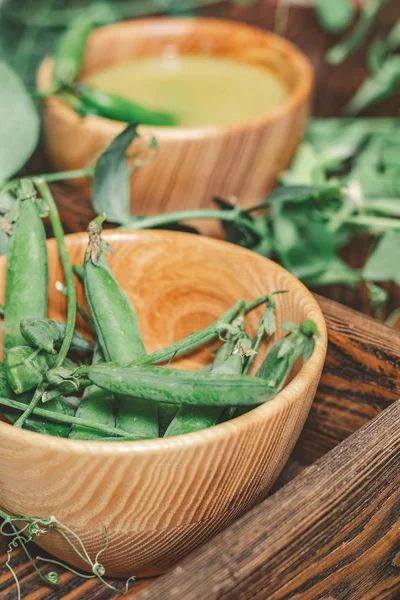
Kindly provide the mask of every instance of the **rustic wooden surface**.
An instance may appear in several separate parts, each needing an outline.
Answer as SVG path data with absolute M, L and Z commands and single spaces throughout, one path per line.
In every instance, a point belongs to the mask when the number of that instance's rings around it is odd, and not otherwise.
M 292 479 L 311 461 L 355 430 L 366 420 L 373 417 L 392 403 L 400 394 L 399 381 L 393 368 L 400 363 L 400 335 L 377 322 L 326 299 L 319 298 L 327 323 L 329 342 L 327 360 L 318 390 L 316 400 L 294 454 L 274 487 L 274 491 L 291 480 L 297 486 L 298 478 Z M 356 528 L 366 539 L 360 539 L 362 553 L 353 549 L 350 532 L 344 550 L 349 551 L 348 563 L 353 555 L 360 560 L 365 549 L 367 568 L 372 572 L 362 574 L 369 586 L 378 571 L 383 573 L 381 583 L 389 588 L 374 596 L 365 596 L 365 600 L 395 599 L 397 593 L 390 582 L 391 562 L 396 552 L 391 546 L 396 542 L 382 532 L 378 535 L 373 534 L 374 523 L 383 513 L 382 526 L 388 528 L 395 515 L 395 496 L 389 516 L 383 496 L 379 501 L 377 495 L 370 505 L 371 512 L 377 511 L 378 506 L 383 506 L 381 513 L 376 512 L 373 519 L 365 513 L 365 531 L 361 521 L 357 521 Z M 92 600 L 114 600 L 118 596 L 93 581 L 85 582 L 68 574 L 62 576 L 61 581 L 65 587 L 58 589 L 43 587 L 23 556 L 17 551 L 13 560 L 22 579 L 23 599 L 28 600 Z M 0 597 L 6 600 L 15 600 L 15 591 L 11 578 L 4 568 L 5 558 L 4 553 L 0 558 Z M 364 599 L 358 596 L 345 596 L 350 575 L 345 569 L 344 590 L 319 596 L 303 595 L 302 600 L 326 600 L 330 598 L 337 600 Z M 385 478 L 390 483 L 390 469 L 378 461 L 383 460 L 383 448 L 377 444 L 380 454 L 376 460 L 380 467 L 370 474 L 372 482 L 376 479 L 378 487 L 383 490 Z M 332 536 L 329 531 L 314 538 L 324 544 L 337 543 L 339 538 L 336 526 L 332 525 Z M 278 501 L 279 518 L 295 517 L 304 503 L 299 501 L 290 511 L 280 510 Z M 332 557 L 326 548 L 323 550 L 325 575 L 337 571 L 330 561 Z M 361 442 L 358 437 L 358 451 L 363 455 L 360 470 L 376 463 L 364 452 Z M 142 580 L 134 585 L 130 598 L 148 585 L 153 587 L 155 580 Z M 388 437 L 392 426 L 399 428 L 398 412 L 391 414 L 387 428 Z M 359 491 L 367 504 L 374 493 L 361 485 Z M 304 556 L 314 558 L 316 554 L 308 551 L 308 542 L 305 538 L 300 546 Z M 341 449 L 329 463 L 333 476 L 340 471 L 335 467 L 336 455 L 348 452 Z M 307 581 L 323 581 L 323 569 L 319 575 L 307 577 Z M 352 490 L 345 498 L 357 508 Z M 306 493 L 315 476 L 315 470 L 304 489 Z M 366 550 L 366 544 L 376 542 L 374 549 Z M 297 559 L 305 567 L 299 555 L 292 565 L 297 565 Z M 321 486 L 321 492 L 328 489 L 333 486 Z M 370 393 L 376 380 L 375 393 Z M 355 450 L 353 441 L 350 446 L 350 451 Z M 273 494 L 267 502 L 275 501 Z M 348 468 L 352 467 L 352 461 L 348 460 Z M 182 593 L 175 598 L 186 598 Z M 326 518 L 320 512 L 321 522 Z M 391 445 L 386 437 L 387 449 Z M 293 524 L 293 533 L 298 531 Z M 320 462 L 319 470 L 324 468 Z M 315 499 L 320 494 L 314 493 Z M 243 557 L 247 556 L 246 548 Z
M 282 600 L 297 598 L 304 600 L 377 600 L 398 598 L 400 590 L 399 552 L 400 546 L 400 401 L 398 401 L 308 469 L 212 541 L 183 561 L 180 565 L 137 596 L 138 600 L 174 600 L 180 598 L 187 600 L 257 599 Z
M 327 338 L 323 316 L 313 296 L 291 275 L 275 263 L 242 248 L 221 241 L 177 232 L 151 231 L 130 232 L 114 230 L 104 233 L 104 240 L 111 244 L 114 252 L 106 257 L 113 272 L 136 308 L 146 350 L 152 352 L 210 324 L 239 299 L 245 297 L 249 301 L 273 290 L 288 289 L 290 293 L 279 296 L 276 313 L 277 331 L 273 338 L 262 344 L 252 366 L 257 369 L 270 346 L 283 334 L 280 325 L 287 320 L 299 323 L 306 319 L 314 321 L 322 335 L 306 365 L 296 362 L 292 379 L 275 398 L 238 418 L 211 428 L 178 437 L 131 442 L 89 442 L 41 436 L 0 423 L 0 506 L 12 513 L 42 517 L 53 515 L 80 535 L 90 555 L 96 555 L 104 546 L 103 524 L 110 537 L 109 548 L 102 554 L 101 561 L 109 575 L 125 577 L 133 573 L 142 576 L 164 573 L 195 548 L 226 527 L 265 497 L 287 461 L 306 419 L 317 388 L 325 357 Z M 49 318 L 66 319 L 66 299 L 55 290 L 55 282 L 63 277 L 54 239 L 49 241 Z M 82 567 L 63 538 L 52 534 L 40 538 L 37 543 L 61 559 Z M 173 361 L 176 368 L 199 369 L 210 361 L 212 356 L 209 347 Z M 87 233 L 80 233 L 65 238 L 71 261 L 81 265 L 87 244 Z M 247 315 L 246 324 L 249 335 L 254 337 L 264 308 L 260 307 Z M 0 302 L 5 273 L 5 256 L 0 261 Z M 78 302 L 84 302 L 82 284 L 77 287 Z
M 296 447 L 297 459 L 306 464 L 312 463 L 381 412 L 400 397 L 400 332 L 395 332 L 384 324 L 322 297 L 317 296 L 326 318 L 329 335 L 329 349 L 323 375 L 307 421 Z

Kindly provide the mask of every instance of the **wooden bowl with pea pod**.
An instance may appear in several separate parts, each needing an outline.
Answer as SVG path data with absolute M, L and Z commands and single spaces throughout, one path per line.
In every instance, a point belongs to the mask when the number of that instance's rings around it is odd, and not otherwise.
M 245 249 L 220 241 L 177 232 L 108 230 L 103 237 L 115 250 L 106 257 L 111 269 L 136 308 L 146 351 L 154 351 L 208 325 L 242 297 L 250 301 L 268 292 L 285 289 L 289 292 L 276 297 L 277 333 L 261 345 L 253 363 L 254 370 L 261 364 L 268 348 L 283 336 L 282 323 L 289 320 L 299 325 L 305 319 L 313 320 L 322 335 L 305 365 L 295 362 L 287 385 L 273 399 L 238 417 L 204 430 L 174 437 L 140 441 L 88 441 L 58 438 L 19 429 L 0 421 L 0 506 L 9 513 L 46 518 L 52 515 L 79 535 L 93 558 L 104 546 L 104 527 L 108 533 L 109 546 L 100 558 L 109 576 L 154 575 L 166 571 L 186 554 L 221 530 L 261 500 L 275 481 L 295 444 L 306 418 L 318 384 L 326 352 L 327 338 L 324 320 L 316 300 L 298 280 L 277 264 Z M 63 276 L 55 241 L 49 239 L 49 317 L 64 320 L 67 302 L 54 286 Z M 37 543 L 56 557 L 75 566 L 85 568 L 61 535 L 51 532 L 38 537 Z M 219 345 L 215 342 L 175 360 L 172 366 L 184 369 L 198 369 L 210 362 L 211 351 Z M 82 263 L 87 243 L 87 234 L 65 236 L 72 263 Z M 261 306 L 248 314 L 245 327 L 251 336 L 255 335 L 263 310 Z M 3 298 L 6 260 L 0 257 L 0 287 Z M 78 302 L 86 305 L 82 285 L 77 281 Z M 231 393 L 233 399 L 237 391 L 233 385 Z M 78 320 L 84 333 L 83 321 Z
M 307 120 L 313 83 L 313 71 L 308 59 L 291 43 L 276 35 L 241 23 L 205 18 L 153 18 L 128 21 L 96 29 L 90 35 L 77 81 L 93 85 L 97 89 L 126 97 L 154 110 L 168 110 L 177 119 L 174 126 L 141 125 L 140 131 L 144 139 L 135 141 L 130 150 L 131 154 L 138 153 L 148 145 L 149 136 L 154 134 L 158 141 L 157 159 L 133 173 L 131 189 L 131 209 L 135 214 L 149 215 L 176 210 L 212 207 L 212 196 L 228 197 L 234 194 L 244 207 L 262 200 L 275 183 L 276 176 L 288 165 L 296 150 Z M 88 112 L 83 118 L 60 97 L 52 95 L 43 100 L 43 119 L 45 148 L 53 166 L 57 171 L 76 170 L 92 164 L 98 155 L 122 131 L 124 118 L 108 107 L 107 115 L 85 97 L 83 109 Z M 62 218 L 72 231 L 78 228 L 72 213 L 90 214 L 90 179 L 80 177 L 69 182 L 81 192 L 79 199 L 68 199 L 69 205 L 59 206 Z M 46 91 L 51 83 L 54 63 L 49 57 L 40 65 L 37 80 L 39 90 Z M 182 80 L 164 84 L 165 73 L 182 72 Z M 145 73 L 124 73 L 125 65 L 136 65 L 148 68 Z M 204 232 L 216 229 L 215 225 L 201 224 Z M 131 120 L 143 123 L 142 115 L 129 115 Z M 129 79 L 133 82 L 129 91 L 122 89 Z M 222 78 L 227 89 L 217 86 Z M 231 80 L 225 82 L 226 73 L 231 73 Z M 160 80 L 150 81 L 158 75 Z M 165 61 L 167 66 L 160 72 Z

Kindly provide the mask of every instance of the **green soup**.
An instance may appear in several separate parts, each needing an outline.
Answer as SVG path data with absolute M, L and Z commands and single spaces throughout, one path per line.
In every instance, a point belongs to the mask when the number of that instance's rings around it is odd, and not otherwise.
M 262 67 L 250 65 L 229 59 L 190 55 L 141 59 L 120 64 L 92 73 L 84 81 L 101 90 L 128 98 L 148 108 L 172 113 L 182 127 L 230 124 L 260 116 L 280 105 L 287 95 L 284 85 L 272 72 Z

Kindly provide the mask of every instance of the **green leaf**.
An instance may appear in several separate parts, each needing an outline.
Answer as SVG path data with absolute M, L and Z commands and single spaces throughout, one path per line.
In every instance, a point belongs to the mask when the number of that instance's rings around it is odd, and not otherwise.
M 22 168 L 35 149 L 39 138 L 40 124 L 38 115 L 33 102 L 20 79 L 4 61 L 0 60 L 0 112 L 1 116 L 0 133 L 0 182 L 4 182 Z
M 321 25 L 325 29 L 330 32 L 336 33 L 341 32 L 350 25 L 354 17 L 355 12 L 352 0 L 316 0 L 315 5 L 316 14 Z
M 380 101 L 386 98 L 394 92 L 400 85 L 400 56 L 393 55 L 388 57 L 374 76 L 366 79 L 362 85 L 344 109 L 351 114 L 357 114 L 367 107 Z
M 387 230 L 379 240 L 375 248 L 368 258 L 363 270 L 363 278 L 369 281 L 393 281 L 400 285 L 400 231 Z
M 225 232 L 227 241 L 240 245 L 244 247 L 253 248 L 259 241 L 259 237 L 253 230 L 252 224 L 253 220 L 251 216 L 237 209 L 234 205 L 227 201 L 216 196 L 212 201 L 222 210 L 230 211 L 237 210 L 237 217 L 233 222 L 221 221 L 221 224 Z
M 361 15 L 356 25 L 350 34 L 329 50 L 326 55 L 326 60 L 329 64 L 336 65 L 342 62 L 354 51 L 362 44 L 373 28 L 380 9 L 388 0 L 371 0 L 363 2 Z
M 371 303 L 374 308 L 379 308 L 385 305 L 388 299 L 388 295 L 386 291 L 372 282 L 366 282 L 367 287 L 368 291 L 368 296 Z
M 133 140 L 138 137 L 137 128 L 137 123 L 132 123 L 127 126 L 110 144 L 99 158 L 96 163 L 92 184 L 92 204 L 97 214 L 106 213 L 108 220 L 116 223 L 123 224 L 130 218 L 130 175 L 128 161 L 126 157 L 126 152 Z
M 276 323 L 275 314 L 276 304 L 271 298 L 269 301 L 262 320 L 265 333 L 267 336 L 271 336 L 275 333 L 276 329 Z
M 303 184 L 315 184 L 314 176 L 315 170 L 320 166 L 320 157 L 312 145 L 308 142 L 303 142 L 299 147 L 289 169 L 280 174 L 280 182 L 286 185 Z
M 307 362 L 312 355 L 315 347 L 315 341 L 314 337 L 310 337 L 312 338 L 308 338 L 304 341 L 303 350 L 303 358 L 304 362 Z

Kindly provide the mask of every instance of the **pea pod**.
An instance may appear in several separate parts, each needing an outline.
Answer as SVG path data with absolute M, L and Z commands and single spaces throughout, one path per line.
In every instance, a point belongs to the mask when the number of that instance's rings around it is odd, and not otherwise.
M 65 337 L 66 327 L 66 323 L 48 319 L 23 319 L 20 324 L 20 329 L 24 338 L 31 346 L 39 348 L 48 353 L 55 353 L 55 349 L 60 347 Z M 93 344 L 78 332 L 74 331 L 70 347 L 70 351 L 81 352 L 88 352 L 93 349 Z
M 159 364 L 173 359 L 195 350 L 204 344 L 214 339 L 223 328 L 223 323 L 230 323 L 233 318 L 237 315 L 243 306 L 246 313 L 256 308 L 269 300 L 269 294 L 258 298 L 246 305 L 244 299 L 239 300 L 214 322 L 202 330 L 192 333 L 178 341 L 166 347 L 151 353 L 136 361 L 130 361 L 124 366 L 135 366 L 145 364 Z M 60 386 L 60 379 L 64 379 L 64 374 L 61 374 L 58 369 L 47 371 L 47 379 L 49 383 Z M 65 394 L 76 390 L 76 384 L 66 379 L 62 384 L 63 388 L 61 393 Z M 83 389 L 91 383 L 86 379 L 79 379 L 79 389 Z M 58 391 L 57 388 L 46 393 L 49 399 L 57 396 Z M 73 377 L 84 374 L 85 368 L 76 370 Z
M 19 395 L 36 387 L 41 383 L 47 370 L 53 367 L 56 362 L 56 357 L 52 355 L 39 353 L 38 351 L 33 351 L 31 347 L 27 346 L 16 346 L 8 351 L 5 357 L 4 367 L 8 383 L 15 393 Z M 66 359 L 64 365 L 74 370 L 75 366 L 73 362 Z
M 162 402 L 200 406 L 246 406 L 257 405 L 269 400 L 280 391 L 293 365 L 304 349 L 306 340 L 318 334 L 314 322 L 304 321 L 299 328 L 291 323 L 291 333 L 273 347 L 262 364 L 256 376 L 222 374 L 218 377 L 210 377 L 208 373 L 192 372 L 149 365 L 132 367 L 109 363 L 85 368 L 81 370 L 96 385 L 112 392 L 134 396 L 157 402 Z M 307 344 L 307 356 L 311 350 Z
M 105 118 L 130 123 L 136 122 L 143 125 L 154 126 L 172 126 L 176 125 L 176 120 L 171 114 L 158 111 L 153 111 L 125 98 L 105 92 L 87 85 L 80 85 L 73 88 L 73 92 L 83 105 L 88 113 L 92 113 Z
M 189 406 L 183 405 L 179 410 L 167 429 L 164 438 L 200 430 L 211 427 L 218 422 L 225 407 L 215 406 L 208 407 L 200 406 Z M 235 339 L 228 339 L 216 354 L 211 372 L 209 373 L 209 377 L 218 377 L 222 374 L 229 375 L 229 374 L 236 375 L 241 373 L 243 364 L 243 358 L 240 353 L 240 339 L 235 344 Z
M 74 439 L 97 440 L 103 438 L 105 434 L 96 429 L 96 424 L 115 427 L 115 402 L 113 396 L 109 393 L 96 386 L 92 385 L 86 388 L 82 398 L 82 401 L 76 413 L 77 417 L 88 420 L 93 423 L 93 427 L 89 428 L 76 425 L 72 425 L 69 437 Z M 100 364 L 105 361 L 102 352 L 97 343 L 93 357 L 93 364 Z
M 47 308 L 47 295 L 48 267 L 45 231 L 35 203 L 35 192 L 31 182 L 27 180 L 21 180 L 21 203 L 19 219 L 15 223 L 8 254 L 7 263 L 4 348 L 6 352 L 13 347 L 25 344 L 25 340 L 20 332 L 20 321 L 25 318 L 45 318 Z
M 61 85 L 70 84 L 80 72 L 82 65 L 88 37 L 94 27 L 94 23 L 92 19 L 89 20 L 86 15 L 76 18 L 63 34 L 59 38 L 56 49 L 53 71 L 53 82 L 57 87 Z
M 217 423 L 221 410 L 219 407 L 189 407 L 185 405 L 177 409 L 175 404 L 175 413 L 171 419 L 168 426 L 162 434 L 165 438 L 209 427 Z M 211 375 L 217 373 L 224 363 L 228 362 L 234 350 L 236 337 L 228 333 L 226 341 L 222 345 L 217 351 L 214 357 L 213 363 L 200 370 L 203 374 L 207 372 Z M 244 317 L 245 306 L 243 303 L 236 320 L 240 319 L 238 331 L 244 328 Z M 159 413 L 163 414 L 162 406 L 174 407 L 174 405 L 159 404 Z
M 129 361 L 142 359 L 146 354 L 136 314 L 132 305 L 114 277 L 109 268 L 102 250 L 101 229 L 101 223 L 105 216 L 101 215 L 88 226 L 89 238 L 89 243 L 84 265 L 84 282 L 87 301 L 98 339 L 106 360 Z M 148 437 L 158 437 L 158 424 L 157 407 L 138 398 L 134 403 L 130 397 L 127 401 L 123 394 L 117 398 L 117 427 L 136 435 L 140 435 Z
M 217 378 L 210 377 L 208 373 L 199 373 L 175 369 L 170 369 L 150 365 L 130 367 L 108 363 L 87 367 L 85 372 L 90 380 L 98 386 L 117 394 L 141 398 L 155 402 L 164 402 L 172 404 L 202 406 L 235 406 L 260 404 L 275 396 L 275 390 L 260 379 L 252 376 L 239 376 L 222 375 Z
M 76 417 L 71 415 L 44 409 L 34 406 L 31 414 L 47 421 L 70 425 L 75 424 L 92 429 L 93 425 L 90 421 Z M 108 427 L 104 425 L 97 424 L 96 427 L 98 430 L 103 432 L 105 436 L 116 436 L 120 441 L 146 439 L 146 438 L 138 436 L 133 436 L 121 430 L 114 427 Z M 19 411 L 24 411 L 27 405 L 18 400 L 8 399 L 0 396 L 0 406 L 4 406 Z
M 57 423 L 46 423 L 41 419 L 35 416 L 32 416 L 26 421 L 25 428 L 31 431 L 38 433 L 62 437 L 67 437 L 70 427 L 69 425 Z M 4 365 L 0 363 L 0 397 L 7 398 L 13 400 L 15 396 L 9 385 L 5 374 Z M 48 410 L 65 414 L 74 414 L 74 409 L 61 398 L 48 404 Z M 8 408 L 2 412 L 10 423 L 14 423 L 17 419 L 19 415 L 18 411 L 12 408 Z M 25 405 L 29 404 L 31 396 L 29 394 L 19 395 L 18 400 Z

